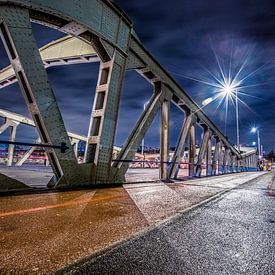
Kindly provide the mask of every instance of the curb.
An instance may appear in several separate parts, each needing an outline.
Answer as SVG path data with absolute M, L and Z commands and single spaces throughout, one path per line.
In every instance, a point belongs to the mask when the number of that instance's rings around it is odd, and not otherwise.
M 252 179 L 231 188 L 228 188 L 202 201 L 184 209 L 178 210 L 175 214 L 164 219 L 154 224 L 149 226 L 142 230 L 138 232 L 133 234 L 129 237 L 125 239 L 115 242 L 109 246 L 99 250 L 87 256 L 82 258 L 71 264 L 61 269 L 51 273 L 52 274 L 62 275 L 65 274 L 71 274 L 71 272 L 77 271 L 78 267 L 79 267 L 87 262 L 91 263 L 95 261 L 103 255 L 114 250 L 120 246 L 121 246 L 129 241 L 133 241 L 144 235 L 149 232 L 157 228 L 164 226 L 177 219 L 184 214 L 191 211 L 216 199 L 224 194 L 236 189 L 243 185 L 251 183 L 270 173 L 264 173 Z

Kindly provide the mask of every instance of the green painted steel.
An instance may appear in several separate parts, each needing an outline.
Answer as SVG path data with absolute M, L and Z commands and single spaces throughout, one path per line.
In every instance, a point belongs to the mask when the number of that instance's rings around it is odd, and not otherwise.
M 48 152 L 57 180 L 54 185 L 68 187 L 87 184 L 108 183 L 124 180 L 129 165 L 122 160 L 132 159 L 154 117 L 164 102 L 171 102 L 193 117 L 196 125 L 204 128 L 206 135 L 199 153 L 198 164 L 200 166 L 204 157 L 207 145 L 211 150 L 209 141 L 213 136 L 220 141 L 225 150 L 230 150 L 231 160 L 226 163 L 238 162 L 243 158 L 247 158 L 247 155 L 243 156 L 227 139 L 182 88 L 144 47 L 134 31 L 132 23 L 124 12 L 110 1 L 96 0 L 13 0 L 9 1 L 0 0 L 0 17 L 2 38 L 29 108 L 43 142 L 56 143 L 65 142 L 69 148 L 68 153 L 62 155 L 55 150 Z M 85 156 L 86 163 L 82 165 L 77 164 L 54 94 L 48 82 L 47 77 L 39 51 L 32 35 L 30 20 L 52 27 L 86 43 L 92 47 L 100 60 L 100 70 L 94 103 L 91 109 L 91 117 Z M 122 84 L 126 70 L 135 70 L 153 85 L 154 89 L 153 95 L 149 105 L 139 119 L 118 156 L 117 161 L 112 161 L 113 148 L 120 102 Z M 162 149 L 163 159 L 167 158 L 167 143 L 168 129 L 163 130 Z M 195 127 L 188 125 L 188 129 L 182 130 L 184 134 L 182 140 L 190 135 L 191 127 L 193 132 Z M 180 142 L 177 159 L 182 155 L 183 142 Z M 215 155 L 215 165 L 220 162 L 219 151 Z M 162 164 L 161 169 L 162 177 L 167 177 L 165 168 Z M 162 116 L 163 120 L 168 120 L 168 114 Z M 192 153 L 192 162 L 194 162 L 194 147 Z M 210 157 L 208 152 L 208 162 L 210 170 Z M 168 121 L 163 121 L 164 128 Z

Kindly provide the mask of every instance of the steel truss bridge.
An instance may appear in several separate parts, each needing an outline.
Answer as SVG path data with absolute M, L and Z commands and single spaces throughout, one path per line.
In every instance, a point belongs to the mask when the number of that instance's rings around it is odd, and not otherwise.
M 105 0 L 46 0 L 0 0 L 0 33 L 11 64 L 0 72 L 0 89 L 18 81 L 26 103 L 33 119 L 26 122 L 37 127 L 40 141 L 46 144 L 59 144 L 64 141 L 69 149 L 63 154 L 57 149 L 45 149 L 55 175 L 48 185 L 59 188 L 95 184 L 105 184 L 125 181 L 125 174 L 129 166 L 128 160 L 132 160 L 144 136 L 157 113 L 161 110 L 160 169 L 160 180 L 177 178 L 178 165 L 184 153 L 185 142 L 189 140 L 189 176 L 201 176 L 202 162 L 206 159 L 207 175 L 216 175 L 219 165 L 231 168 L 223 172 L 239 172 L 241 167 L 256 167 L 257 159 L 255 150 L 243 153 L 233 146 L 215 125 L 170 75 L 144 47 L 134 30 L 132 23 L 125 13 L 113 2 Z M 48 66 L 66 65 L 85 62 L 100 62 L 100 67 L 94 102 L 92 108 L 88 136 L 82 137 L 67 132 L 52 89 L 49 83 L 46 70 Z M 152 95 L 146 108 L 139 118 L 115 160 L 113 160 L 113 148 L 124 75 L 127 70 L 135 70 L 152 84 Z M 169 147 L 169 115 L 171 103 L 176 105 L 185 115 L 184 121 L 180 122 L 182 128 L 170 167 L 168 167 Z M 58 30 L 69 35 L 38 49 L 33 35 L 31 22 L 38 23 Z M 18 115 L 5 113 L 6 123 L 0 127 L 0 133 L 9 127 L 15 129 L 19 123 L 24 123 L 24 119 Z M 78 164 L 73 144 L 84 138 L 86 142 L 85 163 Z M 197 127 L 204 129 L 199 151 L 196 158 L 195 133 Z M 11 163 L 13 148 L 9 146 L 9 163 Z M 14 140 L 16 134 L 12 134 L 10 139 Z M 212 154 L 212 145 L 215 149 Z

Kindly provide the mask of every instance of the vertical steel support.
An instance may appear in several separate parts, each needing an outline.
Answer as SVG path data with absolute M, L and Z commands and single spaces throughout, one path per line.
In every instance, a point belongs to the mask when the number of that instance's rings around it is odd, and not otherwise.
M 195 124 L 193 123 L 190 128 L 189 135 L 189 176 L 192 177 L 194 176 L 195 168 L 196 149 L 195 136 Z
M 220 140 L 216 137 L 216 143 L 213 157 L 212 166 L 212 175 L 216 175 L 219 171 L 219 157 L 221 148 L 221 144 Z
M 7 162 L 7 166 L 11 166 L 13 164 L 14 150 L 15 146 L 13 144 L 9 144 L 8 149 L 8 155 Z M 9 141 L 14 142 L 16 137 L 17 127 L 20 124 L 17 122 L 11 122 L 10 127 L 11 127 L 11 131 Z
M 113 168 L 112 166 L 113 174 L 113 178 L 112 176 L 113 181 L 125 181 L 125 174 L 129 166 L 129 162 L 124 162 L 133 159 L 137 150 L 140 145 L 143 138 L 152 123 L 154 118 L 158 112 L 161 107 L 164 100 L 170 101 L 172 96 L 171 92 L 163 86 L 161 82 L 154 82 L 154 93 L 141 116 L 140 117 L 135 126 L 124 145 L 119 154 L 116 161 L 113 162 Z
M 58 181 L 57 186 L 72 186 L 80 182 L 84 183 L 85 181 L 81 174 L 77 164 L 75 156 L 72 148 L 54 95 L 49 83 L 47 75 L 38 49 L 32 31 L 28 10 L 22 8 L 11 6 L 1 6 L 0 13 L 0 31 L 3 42 L 13 68 L 15 72 L 20 86 L 29 110 L 32 115 L 42 141 L 49 144 L 59 144 L 63 141 L 69 149 L 65 153 L 61 153 L 59 149 L 47 150 L 47 152 L 51 165 L 56 177 L 51 183 L 53 186 Z
M 181 161 L 184 154 L 185 144 L 186 139 L 190 131 L 190 129 L 192 125 L 193 120 L 193 116 L 192 114 L 188 114 L 185 119 L 183 124 L 179 138 L 172 160 L 171 167 L 169 171 L 169 177 L 172 178 L 177 178 L 179 167 Z
M 161 122 L 160 143 L 160 162 L 161 160 L 159 172 L 161 174 L 159 175 L 161 180 L 168 180 L 168 171 L 169 151 L 169 125 L 170 107 L 170 103 L 168 100 L 164 100 L 162 104 L 161 111 Z
M 205 156 L 206 150 L 208 146 L 208 142 L 210 137 L 210 132 L 208 128 L 205 128 L 204 131 L 203 139 L 201 144 L 198 156 L 198 159 L 196 165 L 196 174 L 195 172 L 196 177 L 200 177 L 201 176 L 202 168 L 202 163 Z
M 231 153 L 229 148 L 228 150 L 226 163 L 228 163 L 226 165 L 227 169 L 227 173 L 230 173 L 231 172 L 230 168 L 231 170 Z
M 224 173 L 228 173 L 228 169 L 229 157 L 230 149 L 226 148 L 225 149 L 224 157 L 223 159 Z
M 116 128 L 121 92 L 122 84 L 125 72 L 126 58 L 122 56 L 119 52 L 115 52 L 111 61 L 101 63 L 99 75 L 93 107 L 87 141 L 85 156 L 85 160 L 87 163 L 91 163 L 91 179 L 97 183 L 108 183 L 111 179 L 110 174 L 112 159 L 114 140 Z
M 236 166 L 237 172 L 241 172 L 241 159 L 238 159 L 237 155 L 236 158 L 236 164 L 237 168 Z
M 247 171 L 247 157 L 245 157 L 244 160 L 244 170 Z
M 242 157 L 239 161 L 239 166 L 240 164 L 239 168 L 239 172 L 243 172 L 244 170 L 244 160 Z
M 237 162 L 236 164 L 237 160 L 237 156 L 235 155 L 233 155 L 232 158 L 232 171 L 233 173 L 237 172 Z
M 212 175 L 212 147 L 211 136 L 208 141 L 206 156 L 206 175 L 208 176 Z
M 220 152 L 218 158 L 219 158 L 218 163 L 219 161 L 218 174 L 223 174 L 224 171 L 223 166 L 223 157 L 224 153 L 223 150 L 223 146 L 221 142 L 221 147 Z
M 233 173 L 233 156 L 231 151 L 230 150 L 229 157 L 229 169 L 230 173 Z
M 78 159 L 78 150 L 79 140 L 74 138 L 71 138 L 71 144 L 73 147 L 74 152 L 77 159 Z
M 252 155 L 252 165 L 253 171 L 255 168 L 255 162 L 254 155 Z
M 224 160 L 225 150 L 223 145 L 221 143 L 221 148 L 219 156 L 219 174 L 224 174 L 225 170 L 224 164 Z

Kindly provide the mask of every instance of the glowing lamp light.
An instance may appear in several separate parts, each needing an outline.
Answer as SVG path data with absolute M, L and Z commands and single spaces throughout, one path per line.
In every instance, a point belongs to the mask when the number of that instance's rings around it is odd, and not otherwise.
M 251 145 L 256 146 L 256 142 L 255 141 L 251 143 L 253 144 Z
M 256 127 L 252 127 L 251 132 L 252 133 L 256 133 L 257 132 L 257 128 Z
M 205 106 L 211 103 L 214 99 L 211 97 L 208 98 L 204 100 L 203 99 L 202 105 Z
M 228 96 L 230 96 L 234 94 L 234 88 L 230 85 L 225 85 L 225 87 L 224 85 L 222 89 L 221 89 L 223 93 L 224 93 Z

